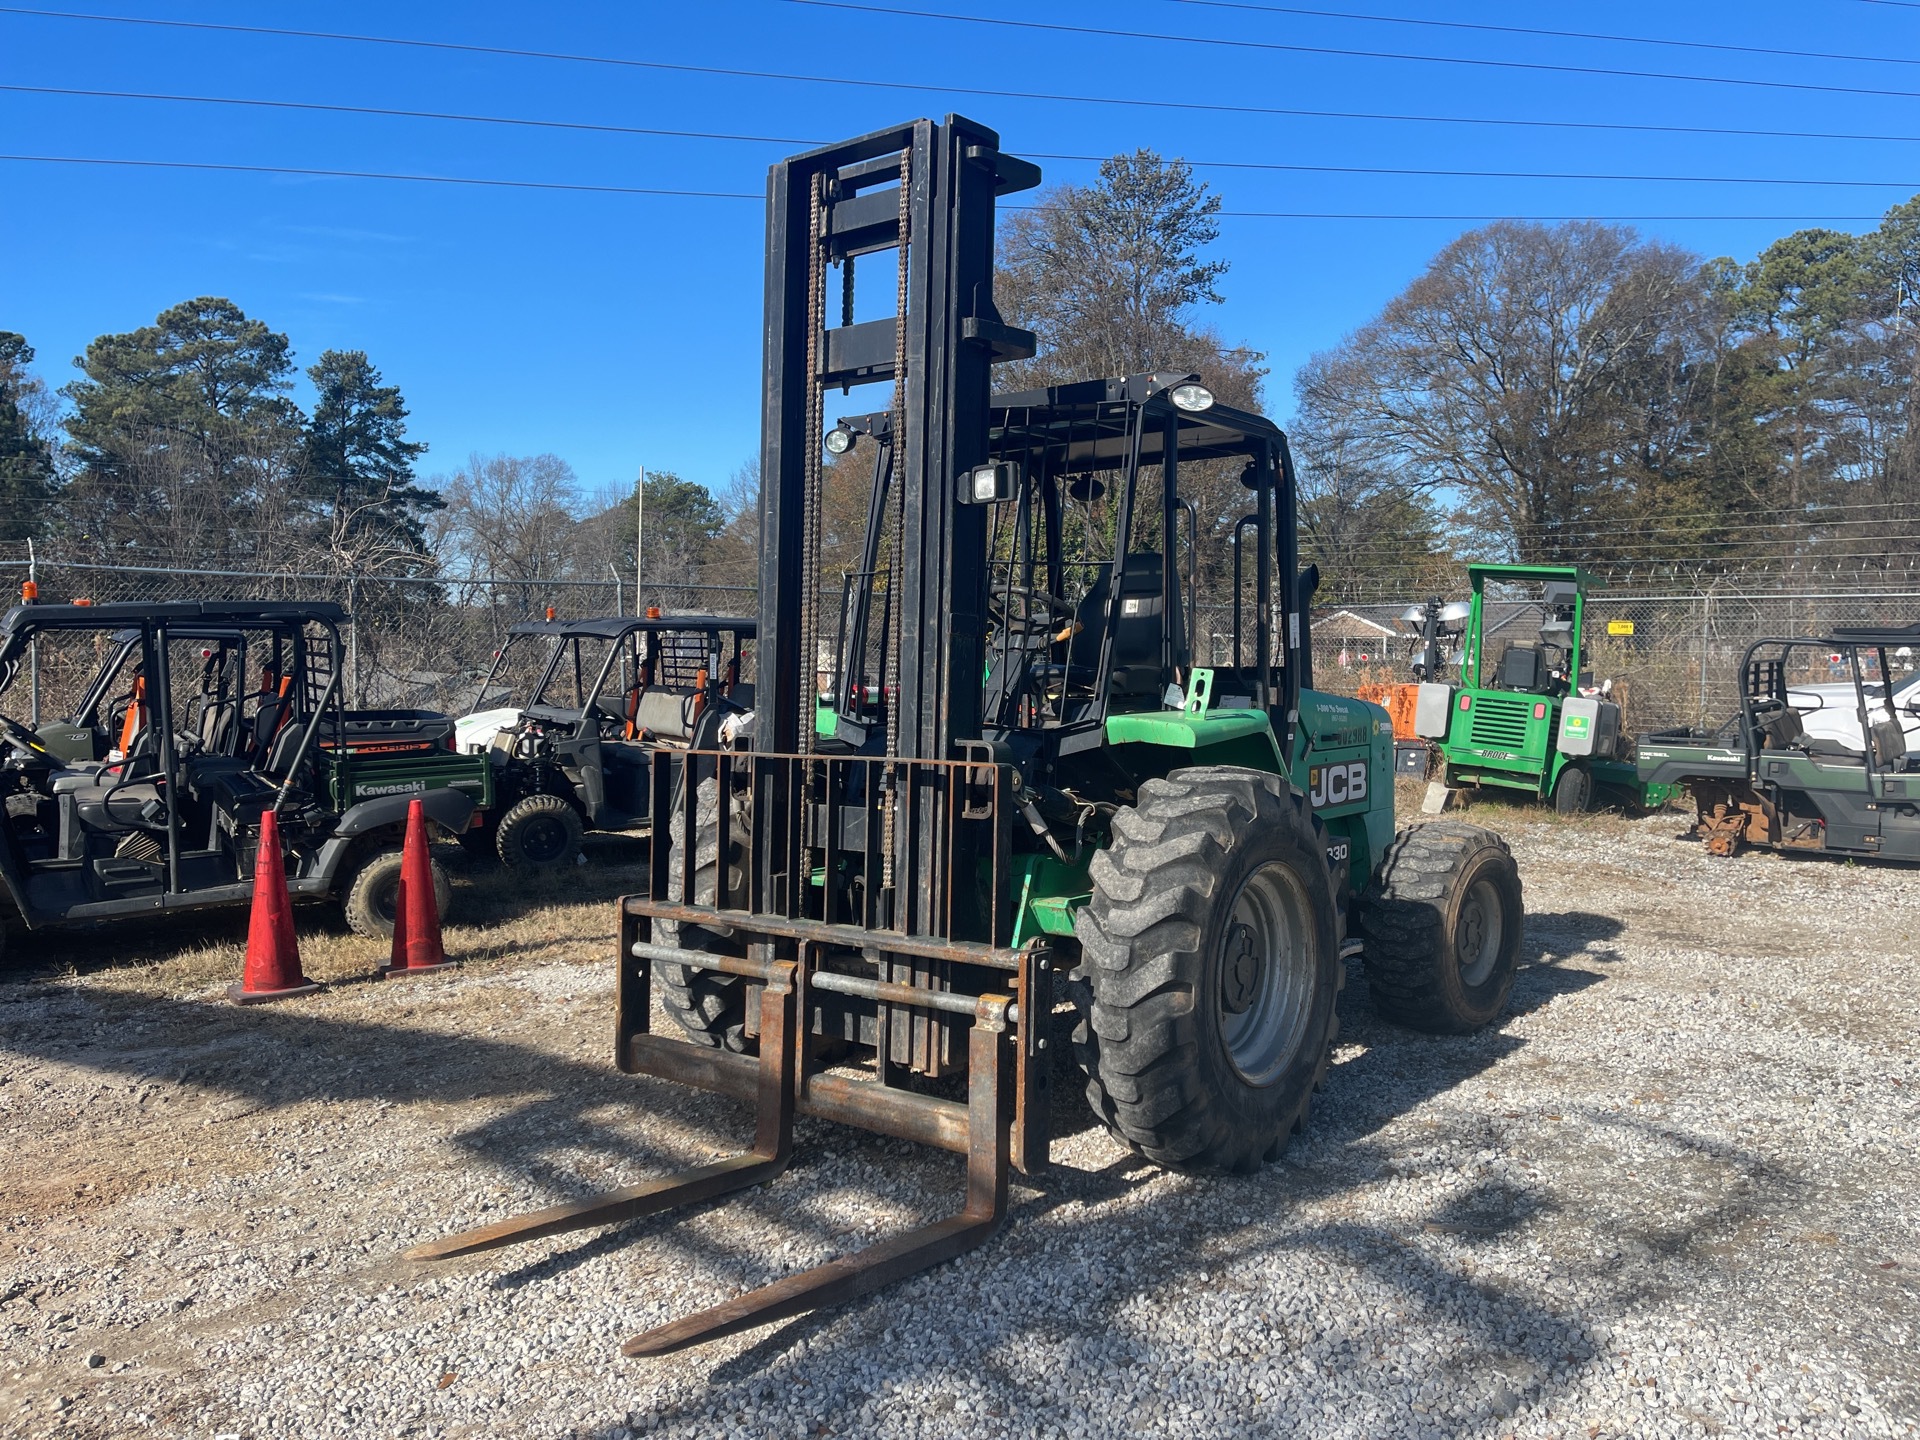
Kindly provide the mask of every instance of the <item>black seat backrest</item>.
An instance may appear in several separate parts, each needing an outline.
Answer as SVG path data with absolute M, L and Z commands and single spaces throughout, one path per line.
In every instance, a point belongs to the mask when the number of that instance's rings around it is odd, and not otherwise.
M 1871 736 L 1875 767 L 1881 770 L 1897 771 L 1904 768 L 1907 760 L 1907 747 L 1904 733 L 1898 724 L 1890 720 L 1878 720 L 1871 726 Z
M 1806 733 L 1798 711 L 1789 706 L 1783 706 L 1780 710 L 1761 722 L 1760 727 L 1763 734 L 1763 748 L 1774 749 L 1787 749 L 1802 739 Z
M 1510 643 L 1502 655 L 1499 667 L 1499 688 L 1531 692 L 1536 690 L 1544 677 L 1540 652 L 1536 647 Z
M 263 766 L 271 753 L 274 741 L 284 725 L 291 707 L 288 698 L 276 696 L 263 701 L 253 717 L 249 760 L 256 766 Z
M 1162 670 L 1161 623 L 1164 558 L 1157 552 L 1139 552 L 1128 555 L 1121 591 L 1120 613 L 1114 635 L 1112 693 L 1119 696 L 1157 695 L 1171 678 Z M 1091 673 L 1096 666 L 1111 588 L 1109 574 L 1103 574 L 1084 596 L 1076 610 L 1078 628 L 1069 648 L 1069 666 Z M 1175 666 L 1185 667 L 1188 663 L 1180 590 L 1177 582 L 1173 588 L 1170 620 Z
M 275 779 L 285 779 L 306 729 L 304 725 L 290 724 L 282 728 L 269 745 L 264 762 L 256 762 L 256 767 Z

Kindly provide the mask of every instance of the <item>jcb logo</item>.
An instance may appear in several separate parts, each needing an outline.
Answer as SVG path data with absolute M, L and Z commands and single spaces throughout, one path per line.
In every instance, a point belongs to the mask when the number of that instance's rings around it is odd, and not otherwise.
M 1309 774 L 1309 797 L 1311 805 L 1316 809 L 1336 807 L 1366 799 L 1368 792 L 1368 766 L 1364 760 L 1311 768 Z

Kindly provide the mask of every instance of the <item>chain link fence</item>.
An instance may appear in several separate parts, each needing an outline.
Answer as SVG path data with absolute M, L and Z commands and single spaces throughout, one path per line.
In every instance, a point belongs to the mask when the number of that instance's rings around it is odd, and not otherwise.
M 327 574 L 230 572 L 75 563 L 43 557 L 34 562 L 0 559 L 0 578 L 13 594 L 32 575 L 44 600 L 132 603 L 216 599 L 326 600 L 340 604 L 352 618 L 345 632 L 344 678 L 350 704 L 464 711 L 470 707 L 511 625 L 524 620 L 633 613 L 644 603 L 672 612 L 754 616 L 758 602 L 752 586 L 707 584 L 649 585 L 637 603 L 630 580 L 400 579 Z M 1615 590 L 1588 597 L 1588 667 L 1625 697 L 1630 732 L 1681 725 L 1718 725 L 1737 704 L 1737 664 L 1743 649 L 1757 637 L 1813 634 L 1842 625 L 1907 624 L 1920 618 L 1920 588 L 1796 593 L 1738 590 L 1720 583 L 1697 593 L 1639 593 Z M 1312 624 L 1315 686 L 1348 695 L 1363 685 L 1407 681 L 1418 641 L 1400 617 L 1409 598 L 1318 605 Z M 40 714 L 57 717 L 68 690 L 95 672 L 98 656 L 42 655 Z M 1232 607 L 1202 602 L 1193 609 L 1198 662 L 1226 663 L 1234 648 Z M 1489 599 L 1487 617 L 1490 654 L 1504 631 L 1518 635 L 1538 626 L 1538 607 Z M 841 593 L 822 596 L 823 616 L 837 616 Z M 1920 655 L 1895 656 L 1896 675 L 1920 662 Z M 1242 650 L 1251 645 L 1251 617 L 1243 614 Z
M 636 598 L 630 580 L 401 579 L 347 575 L 161 569 L 41 560 L 34 562 L 0 560 L 0 580 L 13 595 L 31 577 L 42 601 L 134 604 L 205 600 L 290 600 L 337 603 L 351 618 L 344 630 L 343 683 L 348 704 L 356 708 L 425 708 L 460 713 L 470 708 L 512 625 L 525 620 L 629 614 Z M 64 648 L 50 638 L 36 657 L 37 719 L 62 716 L 103 659 L 99 640 Z M 643 599 L 667 613 L 754 614 L 756 603 L 752 587 L 713 585 L 647 586 Z M 10 698 L 10 709 L 28 710 Z
M 1738 704 L 1738 663 L 1743 652 L 1755 639 L 1819 634 L 1841 626 L 1906 625 L 1920 620 L 1920 589 L 1882 592 L 1767 593 L 1716 587 L 1695 594 L 1610 592 L 1589 596 L 1586 603 L 1587 667 L 1597 681 L 1611 679 L 1624 708 L 1628 734 L 1676 726 L 1717 727 Z M 1315 685 L 1324 691 L 1352 694 L 1362 685 L 1407 681 L 1419 641 L 1399 619 L 1407 600 L 1317 608 L 1313 624 Z M 1488 654 L 1496 655 L 1503 632 L 1522 637 L 1539 626 L 1539 606 L 1489 600 L 1485 606 Z M 1920 663 L 1920 644 L 1891 656 L 1896 679 Z

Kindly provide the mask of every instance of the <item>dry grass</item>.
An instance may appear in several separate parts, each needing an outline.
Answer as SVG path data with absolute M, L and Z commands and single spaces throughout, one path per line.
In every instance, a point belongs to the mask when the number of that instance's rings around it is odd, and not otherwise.
M 610 955 L 614 930 L 611 904 L 618 896 L 645 888 L 645 843 L 609 837 L 590 840 L 589 863 L 555 876 L 529 875 L 469 859 L 458 847 L 435 847 L 453 882 L 452 917 L 443 934 L 448 955 L 471 967 L 501 962 L 596 960 Z M 110 987 L 179 997 L 199 994 L 240 978 L 249 913 L 237 907 L 204 913 L 120 923 L 84 930 L 40 932 L 12 937 L 6 964 L 11 980 L 54 981 L 84 975 Z M 309 977 L 332 985 L 366 981 L 387 959 L 386 945 L 348 932 L 334 903 L 300 906 L 295 912 L 302 968 Z

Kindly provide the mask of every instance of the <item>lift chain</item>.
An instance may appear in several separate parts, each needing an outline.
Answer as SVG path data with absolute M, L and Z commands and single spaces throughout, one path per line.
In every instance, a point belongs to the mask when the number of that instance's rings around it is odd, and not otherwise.
M 819 563 L 823 476 L 823 337 L 828 228 L 825 207 L 825 176 L 818 172 L 812 178 L 809 226 L 808 327 L 804 482 L 802 506 L 801 587 L 801 713 L 799 717 L 799 748 L 802 754 L 812 754 L 815 747 L 814 699 L 818 686 L 813 678 L 818 668 L 819 619 L 818 615 Z

